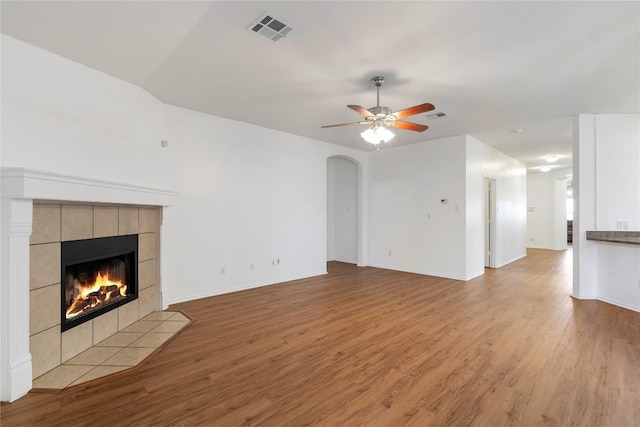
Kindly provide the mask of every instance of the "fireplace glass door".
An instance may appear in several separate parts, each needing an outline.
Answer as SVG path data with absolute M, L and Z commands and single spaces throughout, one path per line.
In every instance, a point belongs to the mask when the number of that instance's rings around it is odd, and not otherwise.
M 62 262 L 61 269 L 61 308 L 62 330 L 67 330 L 129 302 L 137 298 L 137 235 L 112 237 L 62 242 L 61 247 Z

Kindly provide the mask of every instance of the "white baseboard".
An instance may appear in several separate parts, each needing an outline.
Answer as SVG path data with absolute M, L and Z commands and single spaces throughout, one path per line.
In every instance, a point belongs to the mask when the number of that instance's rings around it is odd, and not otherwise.
M 640 312 L 640 307 L 636 306 L 623 302 L 617 301 L 612 299 L 601 297 L 597 297 L 597 300 L 614 305 L 620 307 L 631 310 L 636 312 Z
M 509 264 L 518 260 L 526 257 L 526 253 L 515 257 L 493 267 L 494 268 L 499 268 Z
M 9 378 L 3 378 L 2 392 L 1 401 L 6 402 L 12 402 L 27 394 L 32 387 L 32 362 L 30 352 L 21 360 L 12 364 L 9 368 Z
M 294 276 L 286 278 L 281 278 L 274 281 L 262 282 L 243 285 L 223 289 L 213 290 L 215 291 L 186 296 L 168 301 L 167 305 L 175 304 L 220 295 L 246 290 L 256 288 L 302 279 L 323 275 L 327 275 L 327 270 L 312 274 L 307 274 L 299 276 Z
M 597 296 L 594 294 L 583 294 L 579 295 L 572 292 L 570 295 L 572 297 L 576 299 L 583 300 L 593 300 L 597 299 Z

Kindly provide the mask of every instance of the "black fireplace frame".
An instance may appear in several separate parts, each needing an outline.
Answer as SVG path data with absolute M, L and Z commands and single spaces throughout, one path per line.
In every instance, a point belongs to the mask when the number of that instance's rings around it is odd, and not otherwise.
M 138 298 L 138 234 L 61 242 L 61 280 L 60 284 L 61 296 L 61 332 L 66 331 L 130 302 Z M 78 266 L 76 265 L 118 257 L 125 261 L 127 274 L 126 280 L 127 294 L 125 298 L 103 306 L 86 314 L 70 319 L 66 319 L 66 273 L 67 267 Z

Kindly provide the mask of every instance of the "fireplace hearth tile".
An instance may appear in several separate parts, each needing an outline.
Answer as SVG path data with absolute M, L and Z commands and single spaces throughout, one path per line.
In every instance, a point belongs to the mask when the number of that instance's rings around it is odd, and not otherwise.
M 121 351 L 121 348 L 115 347 L 98 347 L 94 346 L 65 362 L 65 365 L 99 365 L 120 351 Z
M 111 366 L 96 366 L 96 367 L 71 384 L 71 386 L 77 385 L 86 382 L 105 376 L 119 372 L 130 368 L 129 367 Z
M 167 320 L 172 321 L 183 321 L 190 322 L 190 319 L 183 315 L 182 313 L 178 312 L 174 312 L 174 314 Z
M 83 376 L 94 368 L 91 366 L 73 366 L 61 365 L 39 377 L 33 381 L 33 388 L 41 388 L 50 389 L 48 388 L 58 389 L 67 387 L 75 381 Z
M 92 321 L 88 321 L 62 333 L 62 338 L 61 344 L 62 352 L 61 359 L 63 363 L 76 356 L 91 347 L 93 343 L 93 334 Z
M 59 242 L 61 238 L 61 232 L 60 228 L 61 218 L 61 209 L 60 205 L 34 203 L 33 208 L 33 218 L 32 229 L 33 231 L 30 237 L 30 244 L 37 244 L 55 242 Z
M 133 347 L 128 347 L 123 349 L 119 352 L 110 358 L 105 361 L 102 365 L 107 366 L 126 366 L 130 367 L 135 366 L 141 362 L 153 352 L 154 352 L 156 348 L 145 347 L 131 348 Z
M 118 234 L 121 235 L 137 234 L 139 229 L 138 224 L 138 213 L 139 209 L 136 207 L 119 207 L 119 227 Z
M 138 320 L 139 318 L 139 301 L 136 299 L 122 306 L 117 308 L 118 314 L 119 330 L 121 331 Z
M 114 310 L 103 314 L 93 319 L 93 343 L 94 345 L 117 333 L 118 331 L 118 314 L 116 310 Z
M 156 348 L 161 346 L 165 342 L 171 338 L 175 334 L 168 332 L 149 332 L 142 337 L 132 343 L 129 347 L 145 347 Z
M 138 261 L 140 262 L 154 259 L 156 256 L 156 233 L 146 233 L 144 234 L 139 234 L 138 237 L 139 241 L 138 254 Z
M 29 322 L 30 336 L 60 324 L 60 314 L 59 310 L 61 297 L 59 283 L 54 285 L 30 291 L 29 296 L 29 318 Z
M 30 261 L 29 265 L 30 271 L 30 289 L 32 290 L 58 283 L 59 285 L 61 276 L 60 267 L 60 242 L 54 243 L 30 245 Z
M 150 331 L 151 333 L 162 332 L 168 332 L 173 333 L 177 332 L 187 325 L 190 322 L 186 320 L 185 321 L 179 320 L 181 321 L 165 321 Z
M 85 239 L 89 239 L 93 237 L 93 206 L 88 206 L 62 205 L 61 214 L 61 240 L 65 241 Z
M 136 340 L 145 334 L 142 332 L 118 332 L 112 336 L 96 344 L 96 346 L 106 346 L 121 347 L 125 347 L 129 345 Z
M 131 368 L 140 364 L 184 328 L 190 324 L 191 320 L 179 312 L 153 312 L 143 319 L 135 322 L 130 329 L 143 330 L 153 329 L 149 332 L 119 332 L 113 335 L 60 365 L 43 371 L 41 375 L 34 380 L 35 392 L 39 389 L 58 389 L 76 385 Z
M 34 378 L 38 377 L 61 364 L 60 343 L 60 328 L 57 326 L 34 335 L 30 337 L 30 352 L 32 356 L 32 374 Z
M 118 207 L 112 206 L 94 206 L 93 229 L 93 237 L 97 238 L 114 236 L 118 235 Z
M 138 282 L 139 290 L 145 289 L 154 285 L 155 283 L 155 259 L 150 259 L 150 260 L 138 263 Z
M 153 312 L 157 304 L 156 303 L 155 292 L 156 288 L 152 286 L 152 287 L 147 288 L 140 291 L 138 296 L 139 304 L 139 316 L 145 316 Z
M 130 332 L 140 332 L 145 333 L 156 327 L 162 323 L 161 321 L 155 321 L 141 320 L 129 326 L 121 331 L 125 333 Z
M 156 231 L 156 222 L 157 208 L 139 208 L 139 233 L 147 233 Z
M 174 316 L 174 315 L 178 313 L 176 312 L 156 311 L 144 317 L 142 320 L 146 321 L 147 320 L 167 320 Z

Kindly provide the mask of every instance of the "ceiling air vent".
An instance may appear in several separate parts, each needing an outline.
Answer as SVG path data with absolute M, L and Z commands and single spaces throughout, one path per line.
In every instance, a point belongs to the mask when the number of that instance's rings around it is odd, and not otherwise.
M 269 13 L 264 13 L 247 28 L 252 32 L 258 34 L 267 38 L 274 42 L 286 37 L 293 28 L 282 20 Z

